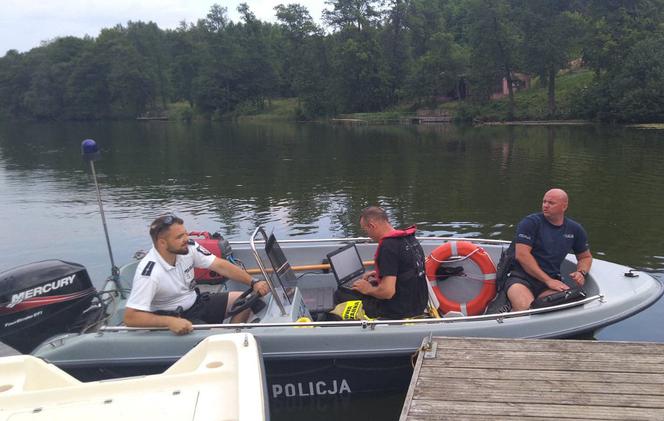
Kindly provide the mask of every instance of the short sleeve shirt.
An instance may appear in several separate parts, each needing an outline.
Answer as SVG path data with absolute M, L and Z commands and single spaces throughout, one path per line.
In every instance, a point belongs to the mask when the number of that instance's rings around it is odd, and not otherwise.
M 188 253 L 184 255 L 177 255 L 175 265 L 171 265 L 165 261 L 154 247 L 148 253 L 141 261 L 137 267 L 130 296 L 125 306 L 138 310 L 152 312 L 161 310 L 168 311 L 175 311 L 179 306 L 184 310 L 189 309 L 194 303 L 196 299 L 196 293 L 194 289 L 194 268 L 207 268 L 213 263 L 215 256 L 204 248 L 196 243 L 188 245 Z
M 397 276 L 399 271 L 400 265 L 408 266 L 412 266 L 412 263 L 405 258 L 400 251 L 401 246 L 399 239 L 388 238 L 383 240 L 377 264 L 379 268 L 381 278 L 387 276 Z M 409 268 L 402 268 L 402 270 Z
M 569 218 L 565 217 L 562 225 L 558 226 L 551 224 L 541 212 L 527 216 L 518 225 L 515 239 L 516 243 L 525 244 L 533 248 L 531 253 L 543 271 L 552 277 L 557 277 L 560 272 L 560 267 L 567 254 L 571 252 L 578 255 L 589 249 L 587 234 L 580 224 Z

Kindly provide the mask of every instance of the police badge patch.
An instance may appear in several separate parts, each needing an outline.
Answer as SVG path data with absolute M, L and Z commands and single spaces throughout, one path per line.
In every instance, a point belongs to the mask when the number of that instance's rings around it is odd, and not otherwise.
M 207 250 L 207 249 L 200 245 L 197 245 L 196 250 L 200 253 L 206 256 L 209 256 L 213 254 Z

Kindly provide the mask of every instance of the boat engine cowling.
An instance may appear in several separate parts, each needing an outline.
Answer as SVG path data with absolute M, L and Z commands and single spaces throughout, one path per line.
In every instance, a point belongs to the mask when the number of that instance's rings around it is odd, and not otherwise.
M 0 341 L 24 353 L 31 351 L 37 345 L 55 334 L 69 332 L 81 315 L 89 308 L 96 291 L 85 268 L 79 264 L 56 260 L 47 260 L 17 267 L 0 273 Z

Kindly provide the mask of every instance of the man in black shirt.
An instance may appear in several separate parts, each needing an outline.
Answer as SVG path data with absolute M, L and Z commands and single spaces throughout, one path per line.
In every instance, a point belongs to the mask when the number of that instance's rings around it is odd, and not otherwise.
M 428 295 L 425 272 L 425 256 L 420 244 L 414 236 L 416 230 L 415 225 L 405 230 L 395 230 L 389 222 L 386 212 L 378 207 L 368 207 L 361 212 L 360 225 L 370 238 L 378 243 L 375 259 L 375 270 L 366 273 L 353 283 L 352 292 L 338 290 L 335 296 L 337 302 L 359 299 L 363 301 L 365 311 L 370 318 L 400 319 L 422 315 L 427 305 Z

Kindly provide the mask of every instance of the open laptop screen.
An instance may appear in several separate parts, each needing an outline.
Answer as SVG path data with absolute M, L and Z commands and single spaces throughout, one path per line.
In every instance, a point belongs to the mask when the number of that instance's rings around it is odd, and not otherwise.
M 351 243 L 343 247 L 328 254 L 327 257 L 336 279 L 338 286 L 343 286 L 347 283 L 355 279 L 364 273 L 365 269 L 358 250 L 355 244 Z
M 269 259 L 275 275 L 276 274 L 279 283 L 288 297 L 290 302 L 294 293 L 294 289 L 297 285 L 297 278 L 280 246 L 275 237 L 272 233 L 265 244 L 265 251 Z

